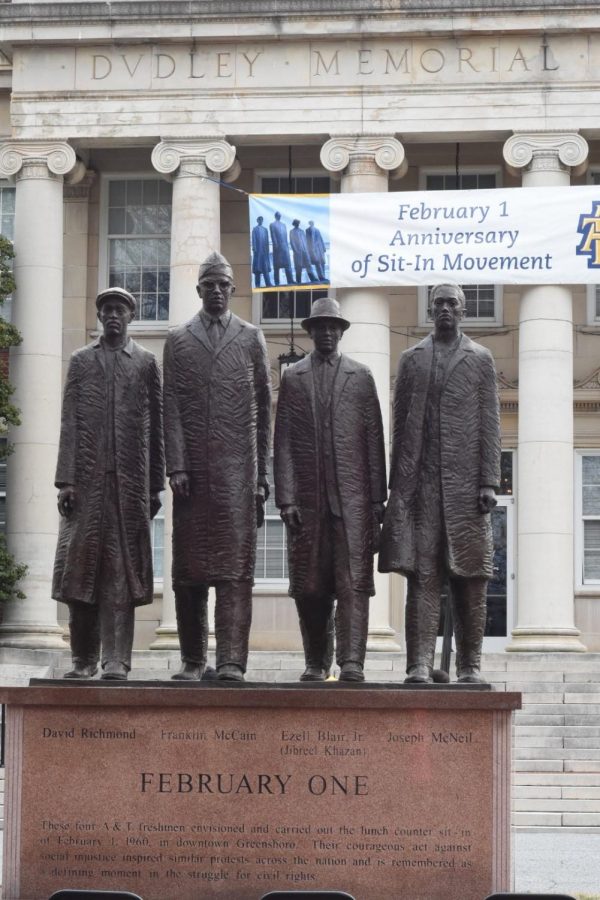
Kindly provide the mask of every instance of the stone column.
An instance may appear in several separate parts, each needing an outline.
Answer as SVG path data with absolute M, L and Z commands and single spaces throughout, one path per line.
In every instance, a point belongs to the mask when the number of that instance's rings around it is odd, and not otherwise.
M 63 177 L 77 167 L 74 149 L 64 142 L 9 141 L 0 147 L 0 174 L 5 177 L 16 176 L 15 247 L 14 273 L 17 286 L 13 308 L 13 321 L 22 334 L 23 344 L 11 350 L 10 375 L 15 387 L 14 403 L 20 408 L 22 424 L 11 430 L 10 439 L 16 449 L 8 461 L 7 528 L 8 547 L 17 560 L 28 565 L 28 573 L 21 584 L 27 599 L 5 604 L 0 634 L 0 645 L 25 648 L 66 648 L 57 619 L 56 603 L 51 600 L 51 583 L 58 528 L 57 493 L 54 480 L 60 431 L 62 372 L 63 272 Z
M 386 448 L 389 444 L 390 381 L 390 312 L 388 295 L 383 288 L 355 288 L 337 292 L 344 316 L 353 324 L 345 334 L 342 343 L 342 351 L 369 366 L 375 379 L 383 417 Z M 385 136 L 351 136 L 334 137 L 326 142 L 321 151 L 321 161 L 324 167 L 341 179 L 341 192 L 387 192 L 389 172 L 394 177 L 401 177 L 406 171 L 404 147 L 396 138 Z M 375 573 L 376 596 L 371 599 L 368 650 L 396 650 L 400 647 L 395 640 L 395 632 L 390 623 L 390 576 Z
M 584 651 L 574 620 L 573 493 L 573 320 L 571 291 L 564 286 L 545 285 L 525 289 L 521 298 L 519 324 L 519 394 L 517 481 L 518 535 L 517 578 L 517 626 L 513 631 L 508 651 Z M 569 186 L 571 172 L 584 168 L 588 150 L 587 143 L 580 135 L 550 132 L 514 133 L 504 145 L 504 158 L 513 174 L 521 170 L 524 187 Z
M 220 249 L 221 240 L 220 221 L 220 189 L 218 179 L 233 180 L 239 171 L 235 158 L 235 147 L 220 138 L 200 139 L 163 139 L 152 151 L 152 162 L 156 170 L 173 181 L 171 241 L 169 321 L 174 326 L 191 318 L 200 309 L 196 288 L 199 264 L 211 252 Z M 165 494 L 165 542 L 163 596 L 161 622 L 151 649 L 175 649 L 179 648 L 171 575 L 172 553 L 171 539 L 172 529 L 172 494 L 168 488 Z
M 72 352 L 87 343 L 86 314 L 88 271 L 89 206 L 90 190 L 96 173 L 87 169 L 82 178 L 72 183 L 70 177 L 65 178 L 64 197 L 64 240 L 63 339 L 63 366 L 67 364 Z

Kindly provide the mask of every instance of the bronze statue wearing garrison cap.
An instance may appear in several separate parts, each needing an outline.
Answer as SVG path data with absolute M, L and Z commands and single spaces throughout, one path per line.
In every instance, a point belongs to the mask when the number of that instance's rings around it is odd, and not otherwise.
M 169 331 L 164 352 L 165 443 L 167 470 L 173 492 L 173 577 L 182 666 L 174 678 L 191 681 L 201 678 L 205 667 L 208 638 L 207 605 L 209 585 L 216 589 L 215 629 L 218 678 L 243 681 L 247 660 L 257 525 L 262 524 L 269 487 L 267 478 L 270 436 L 271 391 L 268 356 L 262 331 L 231 313 L 228 305 L 235 289 L 232 268 L 224 257 L 214 252 L 200 266 L 197 290 L 203 306 L 190 321 Z

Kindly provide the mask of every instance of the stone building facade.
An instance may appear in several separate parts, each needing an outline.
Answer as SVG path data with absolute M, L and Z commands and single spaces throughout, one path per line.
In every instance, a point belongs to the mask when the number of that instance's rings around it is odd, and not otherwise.
M 334 0 L 206 0 L 150 2 L 0 2 L 0 211 L 3 232 L 14 236 L 16 289 L 11 316 L 24 335 L 10 362 L 23 424 L 10 436 L 16 448 L 8 463 L 6 526 L 10 549 L 30 568 L 23 587 L 28 599 L 6 606 L 0 630 L 0 647 L 64 648 L 62 613 L 50 599 L 50 581 L 58 524 L 53 478 L 58 444 L 62 381 L 69 355 L 97 332 L 94 295 L 109 284 L 123 284 L 137 294 L 139 313 L 132 335 L 160 357 L 167 328 L 195 314 L 197 262 L 218 247 L 233 263 L 236 275 L 235 312 L 265 328 L 277 400 L 280 355 L 288 349 L 292 322 L 306 315 L 307 294 L 251 295 L 247 192 L 368 192 L 600 183 L 600 121 L 598 117 L 600 18 L 594 2 L 453 0 Z M 498 575 L 491 587 L 488 651 L 600 651 L 600 292 L 580 286 L 505 287 L 482 285 L 470 289 L 466 331 L 491 349 L 499 372 L 503 444 L 503 491 L 496 517 Z M 388 429 L 390 392 L 399 353 L 427 333 L 427 288 L 337 290 L 344 314 L 352 323 L 342 349 L 372 367 Z M 282 527 L 273 508 L 260 543 L 251 645 L 257 649 L 291 649 L 300 646 L 295 612 L 287 593 Z M 137 649 L 176 647 L 174 604 L 169 579 L 170 508 L 166 497 L 164 518 L 155 525 L 156 602 L 139 613 Z M 398 576 L 378 576 L 370 623 L 370 649 L 401 650 L 404 583 Z M 309 349 L 296 327 L 295 345 Z

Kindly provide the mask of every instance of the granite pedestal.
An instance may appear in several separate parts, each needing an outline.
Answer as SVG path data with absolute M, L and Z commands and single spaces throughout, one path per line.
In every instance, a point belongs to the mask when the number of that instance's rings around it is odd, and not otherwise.
M 510 829 L 511 714 L 520 704 L 520 694 L 458 689 L 409 690 L 381 685 L 241 686 L 153 684 L 143 685 L 47 684 L 0 690 L 0 700 L 8 705 L 6 757 L 7 781 L 3 897 L 36 900 L 62 888 L 128 889 L 148 900 L 185 900 L 199 897 L 256 900 L 272 889 L 344 889 L 360 900 L 398 900 L 480 900 L 490 892 L 511 889 Z

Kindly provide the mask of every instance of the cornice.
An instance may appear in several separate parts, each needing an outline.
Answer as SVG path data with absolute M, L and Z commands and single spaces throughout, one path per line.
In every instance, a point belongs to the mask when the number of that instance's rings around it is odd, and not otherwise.
M 23 2 L 0 2 L 0 24 L 18 27 L 29 24 L 33 29 L 30 40 L 39 40 L 45 27 L 60 22 L 75 30 L 87 25 L 151 22 L 187 24 L 191 26 L 220 20 L 226 26 L 243 21 L 255 20 L 259 25 L 257 32 L 265 33 L 272 25 L 274 38 L 281 38 L 280 21 L 311 20 L 318 16 L 332 20 L 356 20 L 366 18 L 372 31 L 374 17 L 381 19 L 383 34 L 388 33 L 390 20 L 410 30 L 414 22 L 421 31 L 430 34 L 444 30 L 449 34 L 456 34 L 461 26 L 463 32 L 488 33 L 495 20 L 505 33 L 523 30 L 525 17 L 539 21 L 539 29 L 547 33 L 565 31 L 564 17 L 572 14 L 579 19 L 580 30 L 589 30 L 591 24 L 584 14 L 597 15 L 597 0 L 441 0 L 121 0 L 102 2 L 95 0 L 76 0 L 72 2 L 27 3 Z M 114 40 L 115 34 L 107 33 Z M 301 27 L 299 33 L 306 34 Z

